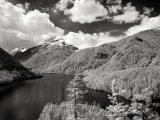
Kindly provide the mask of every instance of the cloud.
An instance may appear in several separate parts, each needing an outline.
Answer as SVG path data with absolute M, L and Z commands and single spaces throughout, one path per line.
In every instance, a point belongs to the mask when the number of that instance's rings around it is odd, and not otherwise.
M 107 9 L 97 1 L 95 0 L 74 0 L 76 1 L 68 0 L 62 0 L 57 4 L 57 8 L 59 8 L 59 10 L 64 10 L 65 14 L 70 16 L 68 17 L 74 22 L 78 22 L 83 24 L 86 23 L 90 23 L 95 21 L 99 21 L 105 19 L 107 17 L 108 13 Z M 73 7 L 69 9 L 67 9 L 67 5 L 69 2 L 73 4 Z
M 66 10 L 69 5 L 72 4 L 73 4 L 73 0 L 60 0 L 56 5 L 56 7 L 57 9 L 62 11 Z
M 59 10 L 64 11 L 65 14 L 68 15 L 72 22 L 78 22 L 82 24 L 87 23 L 91 23 L 96 21 L 109 20 L 115 23 L 121 24 L 122 23 L 133 23 L 139 21 L 141 21 L 144 17 L 149 16 L 150 16 L 150 13 L 155 9 L 144 7 L 143 10 L 143 14 L 136 10 L 136 7 L 132 6 L 131 3 L 126 4 L 126 6 L 123 6 L 122 4 L 122 0 L 106 0 L 107 6 L 104 7 L 101 3 L 104 0 L 100 1 L 102 0 L 60 0 L 56 5 L 56 10 Z
M 124 7 L 122 7 L 121 2 L 123 1 L 119 0 L 115 0 L 114 3 L 111 4 L 114 4 L 108 7 L 109 8 L 109 12 L 111 13 L 115 13 L 114 14 L 111 20 L 115 23 L 132 23 L 143 20 L 145 18 L 150 16 L 151 12 L 153 12 L 154 8 L 143 7 L 143 12 L 141 13 L 135 9 L 137 8 L 133 6 L 132 7 L 131 3 L 129 3 Z M 119 11 L 123 13 L 122 14 L 118 14 Z
M 139 17 L 140 14 L 136 9 L 135 7 L 130 4 L 132 3 L 128 3 L 124 8 L 123 6 L 123 14 L 119 15 L 115 15 L 113 18 L 114 23 L 115 22 L 122 23 L 122 22 L 127 23 L 133 23 L 140 20 L 140 15 Z
M 109 6 L 107 6 L 110 14 L 116 14 L 119 12 L 117 11 L 122 11 L 122 0 L 108 0 L 106 1 L 108 5 Z
M 120 5 L 122 2 L 122 0 L 108 0 L 105 2 L 109 5 Z
M 19 5 L 14 5 L 10 3 L 3 0 L 1 0 L 0 3 L 0 32 L 4 31 L 3 32 L 3 34 L 7 34 L 8 36 L 14 36 L 14 39 L 29 40 L 33 40 L 31 41 L 39 43 L 52 36 L 53 37 L 62 36 L 64 32 L 65 31 L 55 26 L 49 19 L 49 15 L 45 13 L 42 13 L 37 10 L 31 11 L 26 12 L 22 5 L 18 4 Z M 1 35 L 0 42 L 2 43 L 6 43 L 5 40 L 6 37 L 2 38 L 2 36 Z M 11 37 L 10 40 L 11 42 L 15 41 Z M 8 40 L 7 39 L 9 45 L 10 44 L 9 39 L 7 36 Z M 7 35 L 2 35 L 5 36 Z
M 120 5 L 113 5 L 108 7 L 109 9 L 110 14 L 115 13 L 113 14 L 117 14 L 119 10 L 120 12 L 122 10 L 122 6 Z
M 64 35 L 64 40 L 69 44 L 71 44 L 79 48 L 79 49 L 83 49 L 85 48 L 98 46 L 105 43 L 112 42 L 119 40 L 122 37 L 117 37 L 109 36 L 111 35 L 107 32 L 103 32 L 96 34 L 98 33 L 90 34 L 86 34 L 80 31 L 78 32 L 80 33 L 69 32 L 65 37 Z
M 130 28 L 125 32 L 127 36 L 129 36 L 144 30 L 151 29 L 155 28 L 160 27 L 160 14 L 159 16 L 153 17 L 150 18 L 146 16 L 144 19 L 143 17 L 143 19 L 140 24 L 141 25 L 137 25 L 133 26 Z
M 14 48 L 18 48 L 22 47 L 27 48 L 32 47 L 36 45 L 37 45 L 39 44 L 35 41 L 31 40 L 21 40 L 18 36 L 17 38 L 18 32 L 17 34 L 14 32 L 3 29 L 0 29 L 0 47 L 1 47 L 6 50 L 9 51 L 13 50 Z
M 155 11 L 154 10 L 154 8 L 151 8 L 143 7 L 143 15 L 146 16 L 150 16 L 151 12 Z

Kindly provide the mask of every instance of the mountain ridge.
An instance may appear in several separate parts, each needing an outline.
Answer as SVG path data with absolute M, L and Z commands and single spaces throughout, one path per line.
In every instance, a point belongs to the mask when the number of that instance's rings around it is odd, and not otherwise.
M 25 66 L 29 68 L 34 68 L 35 70 L 39 69 L 38 71 L 43 72 L 73 73 L 84 72 L 85 70 L 96 69 L 100 70 L 101 69 L 105 70 L 110 71 L 125 69 L 135 67 L 145 67 L 154 66 L 160 64 L 158 61 L 160 59 L 159 56 L 159 52 L 158 52 L 160 45 L 160 31 L 158 28 L 154 29 L 143 31 L 118 41 L 104 44 L 97 47 L 94 47 L 80 50 L 76 53 L 76 48 L 74 51 L 74 46 L 69 45 L 72 49 L 69 53 L 69 49 L 65 46 L 63 50 L 63 45 L 59 45 L 58 49 L 53 44 L 54 48 L 49 46 L 55 42 L 48 43 L 50 42 L 47 42 L 41 45 L 30 48 L 22 53 L 13 55 L 13 56 Z M 49 63 L 51 63 L 45 67 L 47 63 L 41 62 L 47 60 L 50 59 Z M 44 57 L 39 56 L 42 54 L 48 56 L 49 58 L 44 59 Z M 39 65 L 35 66 L 35 68 L 32 66 L 34 62 Z M 43 63 L 45 65 L 40 69 L 39 68 Z M 53 55 L 56 54 L 55 56 L 55 57 L 49 57 Z M 144 59 L 146 63 L 143 63 L 143 59 Z M 54 54 L 50 54 L 51 51 Z M 56 57 L 59 58 L 60 59 L 56 59 Z M 58 52 L 56 53 L 57 50 Z M 133 61 L 131 60 L 134 59 Z
M 160 39 L 160 31 L 155 29 L 151 29 L 153 30 L 147 30 L 136 34 L 132 36 L 127 37 L 121 40 L 111 43 L 107 43 L 97 47 L 94 47 L 81 50 L 76 53 L 73 54 L 75 55 L 72 55 L 64 61 L 53 67 L 50 71 L 61 72 L 70 72 L 78 73 L 79 71 L 82 72 L 87 69 L 91 69 L 89 68 L 91 67 L 87 67 L 88 62 L 95 60 L 96 61 L 95 57 L 97 53 L 98 56 L 103 56 L 102 58 L 100 57 L 100 59 L 104 62 L 100 62 L 101 65 L 97 67 L 93 66 L 91 68 L 97 68 L 108 61 L 110 62 L 107 64 L 116 64 L 119 62 L 113 57 L 117 57 L 118 60 L 121 55 L 126 53 L 128 49 L 131 53 L 134 52 L 141 60 L 141 55 L 143 55 L 143 59 L 147 59 L 148 64 L 152 62 L 150 61 L 158 54 L 157 51 L 159 50 L 160 42 L 159 37 Z M 80 70 L 74 68 L 78 65 L 72 66 L 72 67 L 70 71 L 68 71 L 67 71 L 66 67 L 69 66 L 71 67 L 71 65 L 67 65 L 67 63 L 70 64 L 75 63 L 79 64 L 79 62 L 82 63 L 87 63 L 82 65 L 81 64 L 78 66 L 82 68 Z M 83 62 L 83 60 L 81 61 L 82 58 L 80 57 L 78 56 L 82 55 L 82 57 L 86 54 L 85 58 L 88 59 L 88 58 L 90 59 Z M 143 64 L 138 67 L 140 67 L 147 66 L 144 62 Z M 77 60 L 74 61 L 74 59 L 76 56 L 78 60 L 79 58 L 79 61 Z M 105 58 L 111 60 L 104 60 Z M 123 60 L 119 63 L 121 64 Z M 160 64 L 156 62 L 155 64 Z M 108 67 L 106 68 L 110 69 L 110 67 Z M 92 51 L 89 50 L 92 49 Z M 127 53 L 128 55 L 130 54 L 128 53 Z M 92 57 L 92 58 L 89 57 L 93 56 Z M 137 64 L 135 63 L 134 63 L 132 64 Z M 123 65 L 122 65 L 123 67 L 125 66 Z M 92 59 L 94 60 L 89 60 Z M 150 55 L 151 53 L 151 57 Z
M 46 42 L 46 43 L 30 48 L 23 52 L 22 53 L 13 55 L 13 57 L 17 59 L 20 62 L 26 67 L 33 70 L 34 71 L 42 72 L 44 73 L 51 67 L 60 62 L 64 60 L 78 49 L 78 48 L 75 47 L 62 42 L 58 43 L 54 42 Z

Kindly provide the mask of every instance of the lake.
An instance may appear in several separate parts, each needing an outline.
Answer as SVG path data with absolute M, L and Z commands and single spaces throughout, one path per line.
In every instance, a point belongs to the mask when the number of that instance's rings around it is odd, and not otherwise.
M 44 77 L 42 78 L 31 80 L 24 81 L 5 86 L 0 86 L 0 120 L 37 120 L 45 105 L 49 102 L 56 103 L 54 104 L 59 104 L 67 99 L 66 92 L 67 82 L 75 77 L 72 75 L 52 74 L 44 74 Z M 89 93 L 84 96 L 83 103 L 87 102 L 88 104 L 92 104 L 94 103 L 104 108 L 110 104 L 110 102 L 108 98 L 108 93 L 94 90 L 88 89 Z M 129 102 L 122 97 L 118 97 L 119 101 L 123 101 L 123 102 L 127 103 Z

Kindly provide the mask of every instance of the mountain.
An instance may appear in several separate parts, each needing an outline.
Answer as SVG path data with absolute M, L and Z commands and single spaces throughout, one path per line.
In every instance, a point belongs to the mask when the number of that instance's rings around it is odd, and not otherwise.
M 154 29 L 150 30 L 147 30 L 126 38 L 116 43 L 121 44 L 118 50 L 110 59 L 110 60 L 98 68 L 89 73 L 87 77 L 83 79 L 88 82 L 88 87 L 100 90 L 109 91 L 110 91 L 110 85 L 112 80 L 115 79 L 117 80 L 117 84 L 116 87 L 119 93 L 121 93 L 121 91 L 125 91 L 124 96 L 129 98 L 134 95 L 140 93 L 146 88 L 150 88 L 153 92 L 153 97 L 156 98 L 160 98 L 160 92 L 159 94 L 160 86 L 160 54 L 160 30 L 158 29 Z M 123 44 L 120 43 L 122 42 Z
M 110 91 L 110 87 L 111 81 L 115 78 L 117 81 L 117 89 L 120 94 L 122 90 L 123 91 L 128 91 L 122 95 L 128 98 L 138 93 L 141 93 L 144 89 L 148 87 L 153 90 L 154 96 L 160 98 L 160 93 L 158 92 L 160 89 L 160 67 L 159 69 L 160 63 L 160 28 L 155 29 L 147 30 L 125 38 L 117 42 L 107 43 L 100 46 L 85 49 L 75 52 L 75 48 L 70 45 L 57 45 L 53 42 L 40 45 L 29 49 L 19 55 L 13 56 L 18 59 L 22 64 L 29 68 L 42 72 L 46 72 L 51 73 L 49 72 L 64 73 L 83 73 L 86 75 L 84 79 L 87 83 L 87 86 L 94 89 L 102 90 L 106 91 Z
M 132 36 L 127 37 L 119 41 L 111 43 L 104 44 L 98 47 L 96 47 L 85 49 L 75 53 L 62 62 L 61 62 L 55 66 L 50 71 L 64 72 L 69 73 L 69 72 L 74 73 L 83 72 L 86 70 L 92 69 L 96 69 L 98 73 L 98 71 L 106 71 L 111 72 L 117 70 L 123 70 L 131 68 L 144 67 L 150 67 L 159 66 L 160 64 L 159 60 L 160 58 L 160 31 L 157 27 L 157 29 L 154 29 L 141 32 L 136 34 Z
M 20 62 L 26 67 L 33 70 L 34 71 L 42 72 L 44 73 L 46 72 L 58 63 L 62 61 L 63 61 L 77 50 L 79 49 L 71 45 L 67 44 L 62 40 L 56 40 L 58 41 L 47 42 L 43 44 L 30 48 L 23 52 L 16 54 L 13 55 L 13 57 L 17 59 Z
M 38 77 L 37 75 L 27 69 L 23 66 L 10 55 L 5 51 L 1 48 L 0 49 L 0 83 L 9 83 L 16 80 L 21 80 L 34 78 Z
M 160 28 L 155 28 L 157 29 L 147 30 L 125 38 L 119 41 L 111 43 L 104 44 L 98 47 L 89 48 L 77 52 L 73 54 L 65 60 L 57 64 L 48 71 L 68 73 L 77 73 L 82 72 L 88 75 L 83 79 L 87 82 L 88 87 L 99 90 L 110 91 L 110 86 L 112 79 L 116 78 L 118 82 L 117 87 L 119 91 L 123 90 L 128 91 L 124 96 L 129 97 L 140 92 L 147 87 L 151 87 L 154 93 L 154 97 L 160 97 L 159 91 L 160 89 L 159 84 L 160 86 L 160 72 L 159 68 L 160 64 Z

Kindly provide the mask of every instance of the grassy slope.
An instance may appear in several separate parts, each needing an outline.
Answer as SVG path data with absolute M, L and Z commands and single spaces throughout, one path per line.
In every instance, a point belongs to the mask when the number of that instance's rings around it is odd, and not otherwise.
M 26 79 L 34 78 L 38 76 L 36 75 L 32 72 L 31 72 L 23 66 L 18 62 L 10 55 L 7 52 L 0 48 L 0 83 L 4 83 L 11 82 L 15 80 Z
M 20 54 L 15 55 L 14 57 L 22 63 L 25 67 L 30 68 L 35 71 L 42 72 L 47 72 L 55 65 L 60 62 L 64 60 L 73 53 L 75 52 L 74 49 L 73 49 L 69 47 L 57 47 L 53 45 L 49 44 L 41 44 L 43 45 L 36 46 L 32 48 L 27 49 L 26 51 Z

